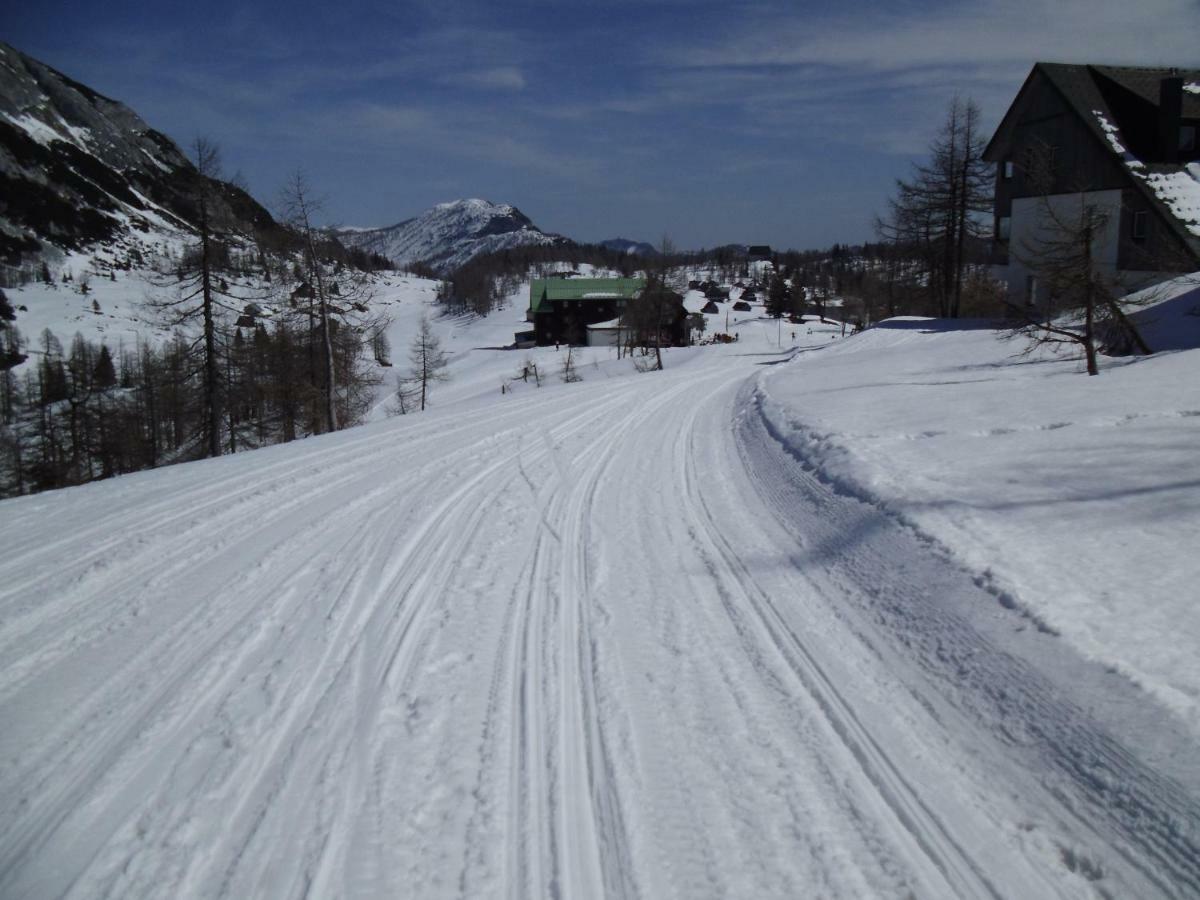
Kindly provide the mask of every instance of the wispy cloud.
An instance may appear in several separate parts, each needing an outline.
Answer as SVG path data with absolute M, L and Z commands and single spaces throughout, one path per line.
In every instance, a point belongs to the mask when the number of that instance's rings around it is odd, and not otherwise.
M 514 66 L 502 66 L 489 68 L 450 73 L 443 76 L 438 80 L 445 84 L 488 90 L 515 91 L 523 90 L 526 86 L 526 80 L 521 70 Z
M 1020 66 L 1039 59 L 1073 62 L 1139 63 L 1169 61 L 1184 63 L 1195 58 L 1195 35 L 1200 32 L 1200 6 L 1192 0 L 1143 0 L 1137 3 L 1098 0 L 979 0 L 918 7 L 907 5 L 816 19 L 794 8 L 778 7 L 737 29 L 731 36 L 712 42 L 704 52 L 677 52 L 672 62 L 679 66 L 719 67 L 755 64 L 796 65 L 832 65 L 874 72 L 933 66 L 979 67 Z
M 922 151 L 950 96 L 970 96 L 980 104 L 988 121 L 997 122 L 1030 66 L 1038 60 L 1124 64 L 1187 64 L 1195 58 L 1195 35 L 1200 33 L 1200 5 L 1192 0 L 1145 0 L 1136 4 L 1113 0 L 976 0 L 972 2 L 887 6 L 821 15 L 791 4 L 768 4 L 715 37 L 675 43 L 654 54 L 661 70 L 653 80 L 653 103 L 660 105 L 737 104 L 752 122 L 768 117 L 785 128 L 797 110 L 811 127 L 823 127 L 834 141 L 855 141 L 907 156 Z

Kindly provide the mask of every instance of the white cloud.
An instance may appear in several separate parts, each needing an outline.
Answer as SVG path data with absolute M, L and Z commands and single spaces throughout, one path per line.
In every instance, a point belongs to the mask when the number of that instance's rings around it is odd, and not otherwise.
M 526 79 L 519 68 L 511 66 L 501 66 L 449 74 L 440 79 L 443 83 L 492 90 L 523 90 L 526 86 Z

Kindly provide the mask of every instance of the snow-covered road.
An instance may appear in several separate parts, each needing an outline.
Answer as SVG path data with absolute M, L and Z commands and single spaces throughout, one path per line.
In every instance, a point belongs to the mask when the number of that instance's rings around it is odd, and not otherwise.
M 1077 658 L 997 599 L 920 534 L 809 472 L 764 415 L 761 377 L 784 358 L 728 347 L 657 374 L 596 380 L 386 422 L 320 439 L 0 504 L 0 897 L 894 897 L 1195 896 L 1200 894 L 1200 774 L 1193 742 L 1122 678 Z

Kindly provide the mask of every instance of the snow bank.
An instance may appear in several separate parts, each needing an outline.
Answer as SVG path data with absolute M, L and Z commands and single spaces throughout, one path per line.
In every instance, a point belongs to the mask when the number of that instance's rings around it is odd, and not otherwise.
M 911 321 L 889 321 L 857 337 L 798 357 L 762 378 L 757 396 L 761 411 L 792 452 L 834 485 L 886 510 L 945 548 L 1004 604 L 1027 611 L 1030 621 L 1057 633 L 1088 656 L 1119 669 L 1166 702 L 1200 734 L 1200 612 L 1195 603 L 1200 568 L 1200 457 L 1200 351 L 1164 353 L 1139 360 L 1105 360 L 1101 377 L 1084 377 L 1080 362 L 1043 353 L 1023 354 L 1024 339 L 1004 341 L 990 328 Z M 1177 307 L 1149 311 L 1167 332 L 1193 297 L 1186 291 L 1173 300 Z

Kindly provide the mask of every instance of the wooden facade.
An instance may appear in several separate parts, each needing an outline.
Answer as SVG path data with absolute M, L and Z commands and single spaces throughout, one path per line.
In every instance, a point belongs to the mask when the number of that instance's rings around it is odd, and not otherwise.
M 530 303 L 526 319 L 533 323 L 536 343 L 540 345 L 561 344 L 585 344 L 587 339 L 587 326 L 616 319 L 623 315 L 628 304 L 645 286 L 644 279 L 604 278 L 549 278 L 532 280 L 530 288 Z
M 1187 177 L 1186 164 L 1200 159 L 1194 134 L 1200 122 L 1200 96 L 1182 86 L 1198 81 L 1197 72 L 1039 63 L 1033 68 L 983 155 L 995 165 L 993 260 L 1005 270 L 1011 294 L 1029 277 L 1022 266 L 1022 246 L 1032 243 L 1031 210 L 1053 198 L 1084 197 L 1109 209 L 1116 220 L 1103 252 L 1115 273 L 1129 273 L 1131 284 L 1153 280 L 1157 274 L 1200 268 L 1200 223 L 1182 218 L 1155 190 L 1150 181 L 1156 176 Z

